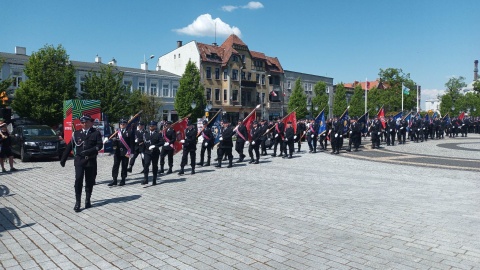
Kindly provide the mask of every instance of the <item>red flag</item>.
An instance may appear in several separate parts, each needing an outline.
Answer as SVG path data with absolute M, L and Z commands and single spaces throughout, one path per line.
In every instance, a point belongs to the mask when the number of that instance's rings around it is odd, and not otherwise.
M 270 94 L 275 97 L 278 95 L 275 93 L 276 92 L 272 90 L 270 93 Z
M 248 138 L 248 140 L 251 140 L 251 136 L 250 132 L 252 128 L 253 124 L 253 120 L 254 122 L 256 118 L 256 111 L 255 111 L 252 113 L 243 120 L 243 124 L 244 124 L 247 130 Z
M 382 107 L 379 111 L 377 115 L 381 122 L 383 128 L 386 128 L 385 112 L 383 105 Z
M 463 112 L 457 117 L 461 120 L 463 120 L 465 116 L 465 112 Z
M 296 112 L 294 111 L 290 113 L 290 114 L 283 118 L 282 122 L 284 123 L 285 127 L 287 126 L 287 122 L 291 121 L 292 123 L 292 127 L 294 128 L 294 132 L 296 135 L 296 127 L 297 125 Z
M 182 141 L 185 137 L 185 131 L 187 127 L 188 123 L 188 118 L 185 118 L 181 120 L 174 123 L 172 126 L 176 134 L 176 140 L 174 144 L 174 154 L 178 153 L 181 149 L 182 151 L 182 145 L 180 142 L 181 139 Z

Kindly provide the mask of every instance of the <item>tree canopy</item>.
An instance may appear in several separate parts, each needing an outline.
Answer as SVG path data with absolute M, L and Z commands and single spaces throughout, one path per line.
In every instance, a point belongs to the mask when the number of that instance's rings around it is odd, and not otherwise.
M 204 108 L 206 104 L 206 99 L 204 94 L 205 90 L 200 80 L 200 75 L 199 71 L 193 62 L 189 61 L 186 66 L 185 71 L 181 78 L 179 82 L 179 86 L 177 94 L 175 98 L 174 105 L 175 109 L 180 117 L 184 117 L 191 113 L 191 119 L 196 119 L 202 117 L 204 112 Z M 196 104 L 196 107 L 192 109 L 191 105 L 194 100 Z
M 307 97 L 302 86 L 301 87 L 301 82 L 300 78 L 297 78 L 288 103 L 288 111 L 289 113 L 296 109 L 296 115 L 297 119 L 305 118 L 309 113 L 307 109 Z
M 338 117 L 342 115 L 345 110 L 347 109 L 347 105 L 346 90 L 343 83 L 342 82 L 336 85 L 336 89 L 334 94 L 333 109 L 333 114 Z
M 362 116 L 365 112 L 364 89 L 363 91 L 362 87 L 359 83 L 355 88 L 349 104 L 350 108 L 349 109 L 349 115 L 352 116 L 358 116 L 358 117 Z
M 325 82 L 320 81 L 315 84 L 314 88 L 314 92 L 315 96 L 312 99 L 312 113 L 313 117 L 314 117 L 319 114 L 321 110 L 325 108 L 326 110 L 327 115 L 328 113 L 328 95 L 326 92 L 327 86 Z M 313 109 L 318 106 L 318 110 Z

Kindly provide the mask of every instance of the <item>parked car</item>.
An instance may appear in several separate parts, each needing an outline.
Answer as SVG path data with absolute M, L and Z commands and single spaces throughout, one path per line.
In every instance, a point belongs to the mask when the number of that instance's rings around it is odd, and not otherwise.
M 19 156 L 22 161 L 27 161 L 33 158 L 47 158 L 56 157 L 60 159 L 66 147 L 65 141 L 59 137 L 53 129 L 46 125 L 18 125 L 13 129 L 12 136 L 12 149 L 13 153 Z

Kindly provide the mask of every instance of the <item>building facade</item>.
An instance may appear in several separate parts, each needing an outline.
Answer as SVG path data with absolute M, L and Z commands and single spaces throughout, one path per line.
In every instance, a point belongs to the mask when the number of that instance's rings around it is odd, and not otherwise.
M 219 46 L 215 44 L 206 44 L 193 41 L 183 45 L 181 41 L 177 41 L 177 48 L 159 58 L 157 64 L 157 70 L 164 70 L 179 75 L 184 73 L 188 61 L 192 61 L 199 70 L 202 83 L 205 89 L 205 96 L 207 103 L 211 105 L 213 112 L 220 110 L 226 112 L 225 117 L 232 121 L 243 118 L 259 104 L 261 105 L 257 112 L 257 118 L 269 118 L 269 114 L 282 114 L 280 98 L 274 99 L 269 99 L 269 92 L 275 92 L 282 93 L 284 73 L 278 58 L 270 57 L 260 52 L 251 51 L 245 43 L 237 35 L 231 35 Z M 208 104 L 201 104 L 203 108 Z
M 150 71 L 145 61 L 139 69 L 135 68 L 123 67 L 117 65 L 117 61 L 113 58 L 108 64 L 102 63 L 101 57 L 97 56 L 94 62 L 89 62 L 71 61 L 76 71 L 75 78 L 76 76 L 77 97 L 82 93 L 82 83 L 90 71 L 100 71 L 101 67 L 107 65 L 111 65 L 115 66 L 116 70 L 124 73 L 123 80 L 123 84 L 132 91 L 138 89 L 150 96 L 160 98 L 162 106 L 159 108 L 158 115 L 159 119 L 171 120 L 174 121 L 178 120 L 178 116 L 174 109 L 174 100 L 179 84 L 180 76 L 164 71 Z M 13 100 L 15 91 L 19 86 L 20 82 L 28 79 L 24 72 L 25 65 L 28 61 L 29 57 L 26 53 L 26 49 L 22 47 L 16 47 L 15 53 L 8 53 L 0 52 L 0 57 L 6 61 L 0 71 L 0 79 L 14 78 L 14 81 L 7 92 L 9 98 Z

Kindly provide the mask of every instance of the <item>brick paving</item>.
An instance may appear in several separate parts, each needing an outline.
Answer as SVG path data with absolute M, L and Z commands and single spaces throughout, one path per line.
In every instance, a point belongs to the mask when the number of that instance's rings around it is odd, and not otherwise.
M 65 169 L 56 161 L 37 161 L 26 163 L 16 160 L 19 172 L 0 174 L 0 269 L 480 269 L 480 184 L 477 171 L 437 168 L 381 162 L 385 151 L 363 149 L 366 158 L 348 158 L 355 154 L 300 153 L 293 159 L 262 157 L 260 165 L 240 163 L 231 169 L 209 167 L 197 168 L 197 175 L 169 175 L 160 177 L 162 184 L 145 188 L 139 184 L 142 178 L 138 164 L 123 187 L 109 187 L 113 157 L 106 155 L 99 157 L 98 184 L 93 189 L 92 208 L 74 213 L 73 161 L 69 160 Z M 452 138 L 423 144 L 411 144 L 385 150 L 421 155 L 422 148 L 428 149 L 428 156 L 445 156 L 445 148 L 436 145 L 458 142 Z M 459 147 L 449 147 L 448 151 L 474 162 L 479 162 L 478 152 L 464 151 Z M 480 136 L 468 137 L 468 144 L 480 144 Z M 176 154 L 174 170 L 178 170 L 180 156 Z M 377 152 L 379 160 L 373 160 Z

